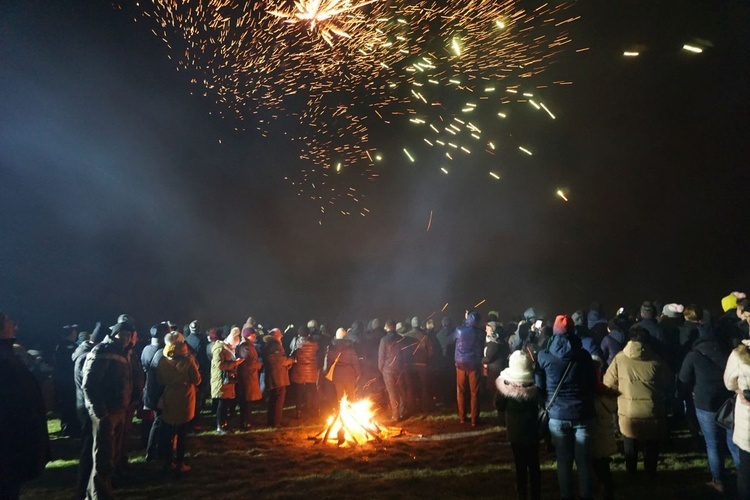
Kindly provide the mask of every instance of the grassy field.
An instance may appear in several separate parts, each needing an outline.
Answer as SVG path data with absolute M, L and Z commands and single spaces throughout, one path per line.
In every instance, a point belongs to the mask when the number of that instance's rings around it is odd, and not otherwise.
M 118 483 L 118 498 L 146 499 L 163 498 L 346 498 L 376 499 L 385 498 L 515 498 L 513 463 L 509 446 L 504 440 L 504 429 L 491 423 L 474 428 L 459 423 L 455 414 L 436 414 L 428 417 L 413 417 L 403 422 L 404 435 L 380 443 L 348 448 L 317 444 L 308 438 L 322 430 L 323 422 L 299 421 L 287 418 L 284 427 L 275 430 L 261 427 L 250 431 L 220 436 L 213 432 L 193 434 L 188 437 L 188 462 L 193 468 L 180 479 L 163 475 L 160 465 L 145 463 L 136 437 L 129 441 L 131 468 Z M 668 449 L 661 454 L 658 479 L 649 481 L 643 474 L 630 475 L 625 472 L 622 456 L 615 455 L 613 466 L 618 498 L 663 499 L 701 499 L 722 498 L 704 485 L 710 478 L 704 452 L 696 449 L 685 432 L 671 436 Z M 25 487 L 22 499 L 72 499 L 79 448 L 78 440 L 52 438 L 53 459 L 42 476 Z M 554 456 L 542 452 L 543 498 L 558 498 Z M 59 422 L 50 420 L 50 431 L 59 431 Z M 493 422 L 493 415 L 482 414 L 485 422 Z M 262 421 L 266 415 L 256 415 L 256 421 Z

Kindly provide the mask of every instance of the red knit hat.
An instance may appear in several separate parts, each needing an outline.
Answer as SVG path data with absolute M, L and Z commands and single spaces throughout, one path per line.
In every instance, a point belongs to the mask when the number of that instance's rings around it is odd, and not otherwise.
M 555 320 L 553 328 L 553 334 L 564 334 L 569 333 L 572 328 L 573 322 L 572 318 L 567 315 L 558 315 Z

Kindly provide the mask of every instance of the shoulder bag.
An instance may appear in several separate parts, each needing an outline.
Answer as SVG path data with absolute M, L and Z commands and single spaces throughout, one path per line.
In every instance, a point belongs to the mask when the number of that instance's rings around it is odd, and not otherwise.
M 542 406 L 539 410 L 537 419 L 538 437 L 541 439 L 547 439 L 550 433 L 549 428 L 549 422 L 550 418 L 549 414 L 550 410 L 553 405 L 556 398 L 573 362 L 569 362 L 561 379 L 548 405 L 546 406 Z

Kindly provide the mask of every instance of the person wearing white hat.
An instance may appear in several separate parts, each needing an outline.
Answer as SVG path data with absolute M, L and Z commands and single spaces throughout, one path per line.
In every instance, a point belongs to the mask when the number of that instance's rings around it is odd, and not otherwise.
M 537 428 L 538 400 L 538 389 L 534 381 L 534 363 L 524 351 L 514 351 L 509 358 L 509 366 L 502 371 L 495 382 L 498 389 L 497 404 L 499 416 L 504 412 L 507 438 L 511 445 L 514 457 L 518 498 L 537 500 L 541 497 L 541 475 L 539 461 L 539 438 Z

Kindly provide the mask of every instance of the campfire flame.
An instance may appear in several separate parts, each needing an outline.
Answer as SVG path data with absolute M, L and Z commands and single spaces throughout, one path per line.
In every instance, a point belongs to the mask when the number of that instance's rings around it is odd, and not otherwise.
M 351 403 L 345 393 L 340 402 L 337 414 L 327 417 L 326 428 L 321 434 L 320 442 L 336 444 L 340 446 L 356 446 L 371 441 L 381 441 L 388 436 L 389 430 L 376 422 L 374 418 L 375 413 L 372 409 L 373 403 L 369 399 L 365 399 Z

